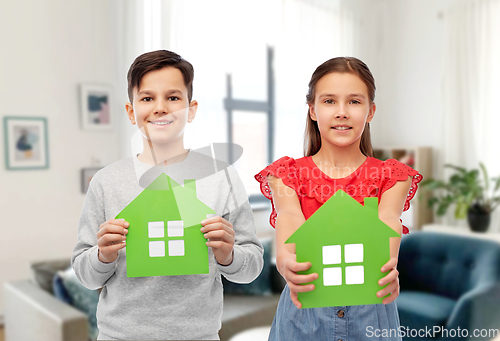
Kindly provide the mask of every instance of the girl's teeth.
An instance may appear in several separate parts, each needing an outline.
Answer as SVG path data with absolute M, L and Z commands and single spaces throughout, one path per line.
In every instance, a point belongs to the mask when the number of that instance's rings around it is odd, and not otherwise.
M 339 130 L 347 130 L 351 128 L 349 127 L 334 127 L 334 129 Z

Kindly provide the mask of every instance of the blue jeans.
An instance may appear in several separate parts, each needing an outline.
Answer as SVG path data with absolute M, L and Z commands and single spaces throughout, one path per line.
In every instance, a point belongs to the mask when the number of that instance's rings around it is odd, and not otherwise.
M 399 317 L 395 300 L 388 305 L 380 304 L 318 308 L 299 309 L 291 302 L 289 287 L 285 286 L 280 299 L 269 337 L 269 341 L 291 341 L 295 340 L 316 341 L 324 341 L 328 340 L 335 341 L 359 341 L 363 340 L 372 341 L 401 341 L 402 339 L 399 335 Z

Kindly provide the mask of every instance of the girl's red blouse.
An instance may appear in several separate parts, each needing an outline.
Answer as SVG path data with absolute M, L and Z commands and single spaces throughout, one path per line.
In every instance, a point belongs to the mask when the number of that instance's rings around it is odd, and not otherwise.
M 403 212 L 410 208 L 410 201 L 414 196 L 418 187 L 418 183 L 424 178 L 418 172 L 405 164 L 393 159 L 382 161 L 369 156 L 362 165 L 349 175 L 343 178 L 334 179 L 329 177 L 318 168 L 310 156 L 296 159 L 285 156 L 272 163 L 256 175 L 255 179 L 260 182 L 261 193 L 272 201 L 272 211 L 270 219 L 270 223 L 274 228 L 277 216 L 272 199 L 272 194 L 266 177 L 270 174 L 281 179 L 285 185 L 295 190 L 298 196 L 305 219 L 307 219 L 340 188 L 360 203 L 364 204 L 364 197 L 377 197 L 379 203 L 383 193 L 390 188 L 398 181 L 405 181 L 408 177 L 412 177 L 412 183 L 405 202 Z M 408 228 L 403 225 L 403 234 L 409 234 Z

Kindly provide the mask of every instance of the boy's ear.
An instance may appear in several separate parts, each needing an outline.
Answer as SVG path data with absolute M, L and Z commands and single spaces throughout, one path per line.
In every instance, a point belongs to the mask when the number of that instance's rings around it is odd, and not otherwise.
M 190 123 L 192 122 L 195 117 L 197 111 L 198 105 L 197 101 L 195 100 L 194 100 L 190 102 L 189 109 L 188 118 L 187 122 Z
M 368 114 L 366 122 L 369 123 L 373 118 L 376 110 L 376 106 L 375 103 L 372 103 L 370 110 Z
M 309 105 L 309 114 L 311 118 L 313 121 L 317 121 L 316 115 L 314 107 L 314 105 L 310 104 Z
M 131 121 L 132 125 L 134 125 L 136 124 L 134 112 L 132 104 L 129 102 L 127 102 L 125 106 L 129 120 Z

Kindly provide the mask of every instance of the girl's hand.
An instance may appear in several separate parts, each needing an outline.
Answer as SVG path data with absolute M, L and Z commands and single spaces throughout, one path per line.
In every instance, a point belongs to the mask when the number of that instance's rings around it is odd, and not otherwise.
M 110 263 L 116 260 L 118 256 L 118 251 L 126 246 L 125 242 L 128 231 L 129 223 L 122 219 L 110 219 L 99 226 L 100 228 L 97 234 L 98 248 L 98 259 L 104 263 Z
M 381 290 L 377 292 L 377 297 L 383 297 L 390 293 L 391 293 L 389 297 L 384 298 L 382 304 L 388 304 L 395 300 L 398 297 L 400 289 L 399 284 L 399 276 L 398 278 L 399 273 L 396 269 L 397 263 L 397 258 L 391 258 L 387 263 L 382 266 L 381 271 L 384 272 L 391 271 L 386 276 L 379 280 L 378 285 L 383 286 L 389 284 L 388 286 Z
M 281 260 L 280 272 L 283 277 L 286 281 L 290 290 L 290 295 L 292 302 L 296 307 L 300 309 L 302 305 L 298 299 L 297 292 L 308 292 L 314 290 L 315 288 L 314 284 L 302 285 L 302 284 L 311 282 L 318 278 L 318 274 L 314 273 L 306 275 L 297 274 L 298 271 L 303 271 L 307 270 L 311 267 L 311 263 L 309 262 L 300 263 L 296 262 L 296 254 L 287 253 L 289 254 L 285 258 Z
M 207 246 L 211 248 L 218 263 L 222 265 L 230 265 L 233 260 L 233 250 L 235 233 L 232 224 L 225 219 L 219 216 L 206 219 L 201 222 L 202 226 L 201 230 L 204 234 L 204 237 L 208 239 Z

